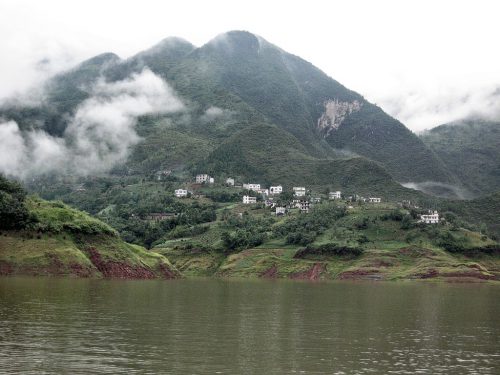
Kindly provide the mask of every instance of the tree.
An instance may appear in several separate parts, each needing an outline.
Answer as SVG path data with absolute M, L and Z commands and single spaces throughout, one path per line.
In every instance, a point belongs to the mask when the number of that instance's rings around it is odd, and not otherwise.
M 0 175 L 0 229 L 20 229 L 25 227 L 34 218 L 31 218 L 28 210 L 25 204 L 25 199 L 26 193 L 19 183 L 10 181 L 4 177 Z

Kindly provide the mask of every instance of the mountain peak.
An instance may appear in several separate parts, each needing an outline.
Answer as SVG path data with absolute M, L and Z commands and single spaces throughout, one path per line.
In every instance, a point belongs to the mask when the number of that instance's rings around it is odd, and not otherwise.
M 231 51 L 237 50 L 249 52 L 253 51 L 257 51 L 261 48 L 261 43 L 264 39 L 258 36 L 247 31 L 239 30 L 235 30 L 227 32 L 218 35 L 207 43 L 206 46 L 209 46 L 224 50 Z
M 151 54 L 160 52 L 166 50 L 177 49 L 181 49 L 185 50 L 186 49 L 192 50 L 196 47 L 191 43 L 185 39 L 178 37 L 172 36 L 163 39 L 158 43 L 154 45 L 150 48 L 140 53 L 147 54 Z
M 120 61 L 120 57 L 114 53 L 108 52 L 107 53 L 103 53 L 86 60 L 79 64 L 80 67 L 97 66 L 102 66 L 106 64 L 109 64 L 114 63 Z

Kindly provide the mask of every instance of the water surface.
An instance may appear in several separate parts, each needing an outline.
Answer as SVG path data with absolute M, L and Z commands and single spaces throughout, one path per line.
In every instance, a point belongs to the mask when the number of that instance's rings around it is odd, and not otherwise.
M 495 285 L 458 285 L 418 283 L 359 283 L 347 282 L 315 283 L 280 281 L 181 280 L 173 281 L 120 281 L 42 278 L 0 278 L 0 373 L 42 374 L 49 373 L 207 374 L 500 374 L 500 287 Z

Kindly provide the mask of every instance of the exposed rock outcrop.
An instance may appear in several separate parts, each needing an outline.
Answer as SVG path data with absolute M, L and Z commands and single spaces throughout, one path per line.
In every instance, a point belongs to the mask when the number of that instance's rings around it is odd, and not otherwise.
M 340 101 L 337 99 L 330 99 L 324 102 L 324 106 L 325 110 L 317 122 L 317 128 L 319 131 L 325 138 L 329 136 L 331 132 L 339 128 L 339 127 L 345 119 L 348 116 L 352 113 L 359 111 L 362 105 L 362 103 L 356 100 L 352 102 L 348 102 Z

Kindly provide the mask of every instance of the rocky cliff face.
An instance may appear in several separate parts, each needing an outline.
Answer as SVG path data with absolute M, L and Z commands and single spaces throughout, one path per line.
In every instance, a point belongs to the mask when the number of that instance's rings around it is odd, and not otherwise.
M 317 128 L 322 135 L 326 138 L 330 135 L 332 131 L 336 130 L 340 126 L 347 116 L 348 116 L 352 113 L 359 111 L 362 105 L 359 101 L 355 100 L 351 102 L 340 101 L 337 99 L 331 99 L 324 102 L 324 111 L 320 118 L 318 119 L 317 124 Z

